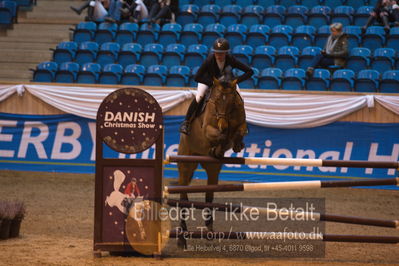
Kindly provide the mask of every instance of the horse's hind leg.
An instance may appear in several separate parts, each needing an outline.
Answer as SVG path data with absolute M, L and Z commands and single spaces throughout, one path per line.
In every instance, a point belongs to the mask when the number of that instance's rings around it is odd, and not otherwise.
M 218 179 L 222 164 L 201 164 L 202 167 L 206 170 L 208 178 L 207 183 L 209 185 L 214 185 L 218 184 Z M 209 231 L 213 231 L 213 223 L 214 217 L 213 219 L 212 211 L 206 218 L 205 224 Z M 213 202 L 214 194 L 213 192 L 206 192 L 205 200 L 208 204 Z
M 198 163 L 178 163 L 179 176 L 179 180 L 178 182 L 180 186 L 188 186 L 190 183 L 194 172 L 198 165 Z M 183 232 L 188 230 L 187 225 L 185 221 L 186 213 L 185 214 L 184 212 L 180 214 L 183 219 L 180 220 L 180 226 Z M 183 236 L 179 236 L 178 241 L 178 246 L 181 248 L 185 248 L 187 245 L 186 241 Z M 180 200 L 183 201 L 188 201 L 188 197 L 187 193 L 181 193 L 180 196 Z

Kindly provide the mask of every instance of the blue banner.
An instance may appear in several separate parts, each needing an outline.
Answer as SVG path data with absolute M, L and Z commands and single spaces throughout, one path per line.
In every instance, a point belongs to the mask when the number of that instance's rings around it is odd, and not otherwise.
M 81 173 L 95 173 L 95 121 L 72 115 L 21 115 L 0 113 L 0 169 Z M 245 138 L 245 149 L 238 154 L 228 150 L 225 156 L 238 157 L 266 157 L 340 160 L 399 161 L 399 124 L 386 124 L 351 122 L 336 122 L 322 127 L 302 129 L 275 129 L 249 125 L 249 134 Z M 321 180 L 351 178 L 386 178 L 398 176 L 395 169 L 374 169 L 352 168 L 288 166 L 230 165 L 225 165 L 220 176 L 220 180 L 230 180 L 246 182 L 286 181 L 309 180 Z M 173 155 L 177 153 L 179 138 L 178 128 L 184 117 L 178 116 L 165 116 L 164 120 L 165 126 L 165 154 Z M 105 145 L 104 155 L 108 158 L 153 158 L 155 149 L 151 148 L 142 153 L 129 155 L 116 153 Z M 174 178 L 179 175 L 175 164 L 165 165 L 164 177 Z M 194 178 L 206 178 L 206 174 L 202 168 L 195 172 Z

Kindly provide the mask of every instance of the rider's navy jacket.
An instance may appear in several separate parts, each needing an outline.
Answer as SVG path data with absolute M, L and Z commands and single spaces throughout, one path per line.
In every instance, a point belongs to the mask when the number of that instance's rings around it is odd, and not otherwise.
M 222 76 L 222 74 L 216 62 L 214 54 L 210 54 L 198 70 L 195 76 L 195 80 L 196 82 L 205 84 L 210 87 L 212 86 L 213 82 L 213 77 L 218 78 Z M 243 71 L 245 73 L 237 78 L 238 82 L 239 83 L 249 78 L 253 75 L 253 71 L 250 67 L 236 59 L 235 57 L 227 53 L 225 61 L 224 70 L 229 65 L 232 69 L 237 68 Z

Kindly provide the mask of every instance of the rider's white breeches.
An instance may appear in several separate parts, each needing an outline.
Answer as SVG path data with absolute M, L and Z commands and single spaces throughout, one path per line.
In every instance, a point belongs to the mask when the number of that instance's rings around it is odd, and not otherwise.
M 198 104 L 204 96 L 208 88 L 208 86 L 207 85 L 202 83 L 198 83 L 197 89 L 196 100 Z M 238 85 L 237 83 L 236 88 L 237 92 L 241 95 L 240 90 Z

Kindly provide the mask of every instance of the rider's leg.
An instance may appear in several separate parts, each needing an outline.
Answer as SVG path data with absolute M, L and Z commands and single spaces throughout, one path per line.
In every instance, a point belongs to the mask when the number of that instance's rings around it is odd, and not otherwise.
M 198 83 L 197 89 L 197 93 L 195 99 L 193 99 L 188 109 L 185 119 L 182 124 L 180 128 L 180 132 L 188 135 L 190 131 L 190 125 L 198 106 L 198 104 L 204 96 L 206 91 L 208 88 L 208 86 L 204 84 L 200 83 Z

